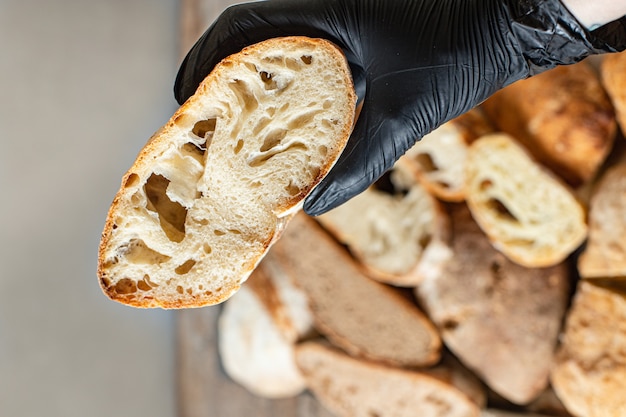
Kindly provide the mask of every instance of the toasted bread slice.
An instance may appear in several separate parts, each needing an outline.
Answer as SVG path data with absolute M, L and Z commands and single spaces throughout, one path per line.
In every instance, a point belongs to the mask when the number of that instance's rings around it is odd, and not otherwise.
M 345 146 L 354 121 L 356 98 L 347 62 L 341 51 L 328 41 L 301 37 L 267 39 L 221 61 L 201 84 L 196 92 L 149 141 L 125 176 L 108 214 L 99 249 L 98 273 L 102 289 L 111 299 L 137 307 L 184 308 L 215 304 L 223 301 L 236 292 L 280 234 L 291 214 L 300 209 L 303 200 L 330 170 Z
M 524 267 L 545 267 L 559 264 L 581 245 L 587 234 L 586 214 L 584 208 L 566 184 L 533 159 L 529 153 L 509 135 L 501 133 L 485 136 L 473 143 L 470 149 L 466 168 L 467 194 L 466 200 L 474 218 L 490 239 L 493 245 L 510 259 Z

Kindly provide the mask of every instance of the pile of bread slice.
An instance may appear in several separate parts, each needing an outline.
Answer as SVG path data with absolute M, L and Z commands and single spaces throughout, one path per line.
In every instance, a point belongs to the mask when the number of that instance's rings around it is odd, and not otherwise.
M 271 398 L 292 397 L 307 389 L 336 416 L 510 417 L 515 416 L 626 416 L 626 173 L 623 133 L 626 129 L 626 54 L 608 55 L 597 61 L 557 68 L 505 88 L 478 107 L 440 127 L 420 140 L 376 184 L 341 206 L 315 219 L 300 212 L 303 200 L 331 169 L 346 145 L 355 116 L 356 100 L 346 60 L 337 48 L 324 40 L 295 37 L 265 41 L 222 61 L 201 85 L 198 91 L 149 142 L 125 176 L 109 212 L 100 247 L 98 273 L 101 286 L 109 298 L 137 307 L 184 308 L 218 304 L 218 347 L 225 372 L 255 395 Z
M 222 306 L 218 328 L 220 356 L 226 373 L 254 395 L 271 398 L 291 397 L 308 390 L 336 416 L 514 417 L 519 416 L 626 416 L 626 217 L 626 161 L 622 131 L 626 131 L 626 54 L 615 54 L 598 60 L 559 68 L 509 86 L 472 111 L 441 126 L 411 148 L 382 179 L 357 197 L 316 219 L 297 213 L 242 288 Z

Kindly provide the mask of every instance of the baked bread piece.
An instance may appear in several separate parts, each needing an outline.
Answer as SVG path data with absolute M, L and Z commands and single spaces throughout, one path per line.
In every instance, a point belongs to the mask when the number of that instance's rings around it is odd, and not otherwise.
M 451 211 L 453 230 L 452 255 L 440 274 L 424 280 L 416 289 L 416 295 L 428 315 L 437 326 L 445 344 L 465 366 L 469 368 L 500 396 L 513 403 L 526 404 L 540 394 L 548 384 L 548 377 L 569 297 L 569 279 L 567 266 L 563 263 L 547 268 L 526 268 L 514 263 L 492 247 L 486 236 L 474 221 L 464 204 L 460 204 Z
M 625 215 L 626 211 L 626 161 L 622 163 L 611 167 L 604 173 L 592 194 L 589 212 L 589 237 L 584 251 L 578 259 L 578 269 L 582 278 L 603 278 L 626 277 L 626 219 Z
M 249 47 L 219 63 L 201 84 L 197 91 L 147 143 L 126 175 L 109 211 L 100 244 L 98 272 L 102 289 L 113 300 L 138 307 L 184 308 L 215 304 L 223 301 L 237 291 L 280 233 L 292 213 L 299 209 L 304 198 L 328 172 L 345 146 L 353 124 L 356 99 L 349 69 L 343 53 L 328 41 L 301 37 L 274 38 Z
M 482 410 L 480 416 L 483 417 L 550 417 L 549 415 L 541 414 L 518 413 L 514 412 L 500 410 L 494 409 L 485 409 L 487 410 Z
M 611 100 L 616 113 L 616 117 L 622 131 L 626 134 L 626 52 L 609 54 L 604 55 L 600 65 L 600 71 L 602 83 Z
M 612 148 L 617 128 L 613 107 L 595 71 L 585 61 L 571 66 L 561 66 L 533 77 L 516 82 L 497 92 L 481 106 L 489 118 L 501 131 L 511 134 L 517 139 L 541 162 L 567 181 L 570 185 L 577 186 L 592 179 Z
M 515 263 L 528 267 L 545 267 L 559 264 L 584 241 L 587 231 L 584 209 L 567 186 L 544 167 L 535 162 L 523 147 L 509 135 L 500 133 L 485 136 L 474 142 L 470 148 L 466 169 L 467 191 L 466 201 L 476 221 L 490 239 L 493 245 Z
M 238 292 L 225 303 L 218 320 L 218 348 L 220 360 L 227 375 L 255 395 L 267 398 L 287 398 L 297 395 L 305 389 L 305 383 L 295 363 L 294 355 L 295 339 L 285 334 L 285 322 L 276 320 L 276 312 L 267 308 L 271 299 L 275 304 L 268 306 L 274 310 L 282 309 L 277 299 L 266 298 L 273 289 L 244 285 Z M 261 265 L 254 272 L 249 281 L 264 281 L 268 285 Z M 281 316 L 290 325 L 289 317 Z
M 595 285 L 589 281 L 581 280 L 567 319 L 561 343 L 551 375 L 551 382 L 556 393 L 571 414 L 575 416 L 601 417 L 626 415 L 626 395 L 624 395 L 626 375 L 626 297 L 624 293 Z
M 298 346 L 296 350 L 296 361 L 306 381 L 307 385 L 321 403 L 338 417 L 401 417 L 405 416 L 436 417 L 476 417 L 480 415 L 479 406 L 470 399 L 465 393 L 448 381 L 444 381 L 427 373 L 394 368 L 377 363 L 351 357 L 336 349 L 318 342 L 308 342 Z
M 380 281 L 398 286 L 414 286 L 420 282 L 425 275 L 440 268 L 449 255 L 448 242 L 449 229 L 447 216 L 440 202 L 427 192 L 415 179 L 412 174 L 400 165 L 396 164 L 390 172 L 383 177 L 390 184 L 382 184 L 382 179 L 366 190 L 340 206 L 316 218 L 335 238 L 348 247 L 350 251 L 367 270 L 371 277 Z
M 282 237 L 272 248 L 272 252 L 301 289 L 307 294 L 316 329 L 333 343 L 352 355 L 401 366 L 426 366 L 434 364 L 440 359 L 441 341 L 435 327 L 415 305 L 399 292 L 366 276 L 356 262 L 342 246 L 337 242 L 312 218 L 300 212 L 292 221 Z
M 441 200 L 451 202 L 459 202 L 465 199 L 465 191 L 464 168 L 469 144 L 478 138 L 494 131 L 493 127 L 480 109 L 476 108 L 444 124 L 425 136 L 412 147 L 399 159 L 398 164 L 406 167 L 428 191 Z

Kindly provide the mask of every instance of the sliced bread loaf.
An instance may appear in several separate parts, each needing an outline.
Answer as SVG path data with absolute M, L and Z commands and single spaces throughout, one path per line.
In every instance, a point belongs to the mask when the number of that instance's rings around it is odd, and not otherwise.
M 545 267 L 558 264 L 582 244 L 587 235 L 586 214 L 584 209 L 568 186 L 532 158 L 528 152 L 509 135 L 500 133 L 482 137 L 471 145 L 466 166 L 467 196 L 466 200 L 474 218 L 495 247 L 516 263 L 528 267 Z
M 278 236 L 292 213 L 300 208 L 304 198 L 332 167 L 347 142 L 353 123 L 356 99 L 346 59 L 339 49 L 325 40 L 300 37 L 271 39 L 249 47 L 219 63 L 201 84 L 197 91 L 147 143 L 126 175 L 108 213 L 99 250 L 98 274 L 103 291 L 114 300 L 137 307 L 183 308 L 215 304 L 225 300 L 238 290 Z

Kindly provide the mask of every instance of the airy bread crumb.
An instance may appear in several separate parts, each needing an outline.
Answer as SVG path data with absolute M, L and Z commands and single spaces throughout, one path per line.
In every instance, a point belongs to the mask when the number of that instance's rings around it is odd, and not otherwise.
M 223 301 L 236 292 L 279 235 L 293 213 L 299 210 L 305 197 L 328 172 L 345 146 L 353 125 L 356 98 L 347 62 L 341 51 L 328 41 L 301 37 L 274 38 L 249 47 L 219 63 L 201 84 L 196 92 L 149 141 L 125 176 L 109 211 L 100 246 L 98 273 L 103 291 L 114 300 L 137 307 L 183 308 L 215 304 Z

